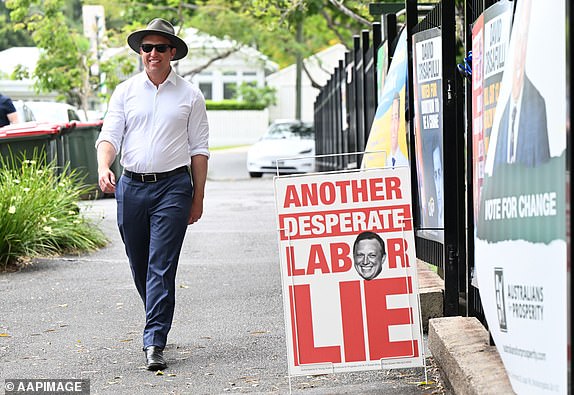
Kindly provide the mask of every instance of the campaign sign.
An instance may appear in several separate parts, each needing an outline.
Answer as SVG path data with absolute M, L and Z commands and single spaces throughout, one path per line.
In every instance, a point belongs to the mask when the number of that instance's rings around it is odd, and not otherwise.
M 412 213 L 409 168 L 369 169 L 358 171 L 276 177 L 274 181 L 277 212 L 280 263 L 281 269 L 289 375 L 302 375 L 423 366 L 424 362 Z
M 444 199 L 443 156 L 443 92 L 442 69 L 442 31 L 438 28 L 432 28 L 413 35 L 413 88 L 416 173 L 418 185 L 420 230 L 416 233 L 421 237 L 444 243 Z
M 566 0 L 555 0 L 542 2 L 521 0 L 516 5 L 500 83 L 493 120 L 491 132 L 484 162 L 483 183 L 479 196 L 474 245 L 476 273 L 482 303 L 489 329 L 515 393 L 520 394 L 572 394 L 568 378 L 571 358 L 569 317 L 571 244 L 569 206 L 571 197 L 569 172 L 571 152 L 569 140 L 568 79 L 569 61 L 566 54 L 568 32 Z M 493 24 L 493 31 L 500 30 Z M 550 62 L 540 60 L 548 58 Z

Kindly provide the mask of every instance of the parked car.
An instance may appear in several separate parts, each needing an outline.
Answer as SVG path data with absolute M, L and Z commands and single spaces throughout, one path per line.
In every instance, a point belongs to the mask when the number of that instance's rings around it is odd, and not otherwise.
M 17 101 L 13 101 L 13 103 L 16 109 L 18 114 L 18 118 L 19 122 L 24 122 L 35 121 L 35 118 L 31 110 L 26 104 L 24 101 L 20 100 L 15 100 Z
M 44 122 L 67 123 L 74 121 L 80 121 L 82 120 L 77 109 L 69 104 L 59 102 L 43 101 L 26 101 L 25 103 L 32 112 L 34 117 L 37 122 Z
M 305 173 L 315 171 L 315 141 L 314 130 L 311 124 L 302 122 L 295 120 L 281 120 L 273 122 L 264 136 L 257 142 L 249 148 L 247 155 L 247 169 L 251 177 L 261 177 L 264 173 L 281 174 L 290 174 Z

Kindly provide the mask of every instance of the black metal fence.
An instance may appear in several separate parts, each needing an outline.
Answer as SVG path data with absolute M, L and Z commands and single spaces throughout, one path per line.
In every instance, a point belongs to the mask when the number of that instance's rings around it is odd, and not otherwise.
M 486 327 L 486 322 L 478 290 L 474 285 L 474 232 L 472 106 L 471 81 L 458 73 L 457 64 L 472 48 L 472 26 L 478 17 L 499 0 L 465 0 L 463 4 L 454 0 L 443 0 L 431 9 L 422 9 L 416 0 L 404 0 L 404 16 L 398 24 L 395 11 L 382 15 L 380 21 L 372 24 L 372 29 L 354 37 L 354 46 L 339 63 L 333 74 L 316 99 L 315 108 L 317 171 L 359 169 L 378 104 L 379 93 L 377 67 L 387 70 L 392 61 L 399 35 L 399 26 L 406 30 L 408 59 L 406 103 L 404 118 L 407 122 L 409 152 L 411 169 L 416 169 L 413 78 L 413 35 L 440 27 L 441 53 L 442 124 L 443 172 L 444 208 L 443 239 L 439 241 L 426 237 L 420 226 L 417 176 L 414 171 L 411 180 L 412 198 L 417 258 L 435 266 L 445 285 L 444 316 L 465 315 L 477 317 Z M 381 48 L 385 50 L 384 64 L 378 64 L 377 50 Z M 569 99 L 567 140 L 570 148 L 569 116 L 572 104 Z M 566 64 L 570 63 L 571 40 L 567 43 Z M 571 13 L 571 3 L 566 1 L 567 27 Z M 571 91 L 570 77 L 567 72 L 567 87 L 569 96 Z M 568 147 L 568 170 L 570 166 L 571 151 Z M 456 25 L 462 26 L 462 31 L 456 32 Z
M 444 196 L 444 236 L 443 243 L 415 234 L 417 258 L 436 266 L 445 283 L 444 312 L 445 316 L 462 315 L 475 316 L 486 325 L 478 290 L 470 283 L 474 272 L 472 196 L 472 147 L 471 120 L 464 117 L 471 117 L 470 84 L 457 72 L 456 57 L 460 52 L 467 53 L 471 48 L 471 26 L 478 16 L 498 0 L 466 0 L 464 14 L 465 37 L 457 41 L 455 10 L 455 0 L 443 0 L 422 16 L 416 0 L 406 0 L 404 27 L 407 31 L 408 70 L 406 118 L 410 142 L 414 142 L 413 65 L 412 42 L 413 34 L 437 27 L 441 28 L 443 99 L 442 111 L 443 123 L 443 152 L 449 154 L 443 156 L 444 190 L 449 192 Z M 383 68 L 388 68 L 397 44 L 398 32 L 397 18 L 393 12 L 381 16 L 381 23 L 373 23 L 372 29 L 354 37 L 354 47 L 339 63 L 331 77 L 316 99 L 315 106 L 316 150 L 318 171 L 354 169 L 359 167 L 377 107 L 377 49 L 385 45 L 387 54 Z M 413 193 L 413 209 L 415 224 L 420 223 L 417 216 L 419 202 Z M 413 143 L 410 147 L 411 168 L 415 168 Z M 419 186 L 413 174 L 412 186 L 414 192 Z M 465 42 L 466 48 L 460 48 L 459 41 Z

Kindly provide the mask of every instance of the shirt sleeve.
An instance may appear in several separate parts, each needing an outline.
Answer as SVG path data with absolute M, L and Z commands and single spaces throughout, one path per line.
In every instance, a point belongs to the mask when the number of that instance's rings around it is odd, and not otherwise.
M 12 100 L 9 98 L 8 98 L 5 103 L 6 110 L 6 114 L 11 114 L 17 112 Z
M 202 94 L 198 92 L 192 105 L 191 113 L 188 122 L 189 156 L 202 155 L 209 157 L 209 128 L 205 100 Z
M 107 112 L 105 116 L 101 131 L 97 140 L 96 139 L 95 147 L 97 148 L 100 142 L 106 141 L 112 144 L 115 148 L 116 154 L 120 153 L 121 146 L 126 124 L 124 108 L 124 94 L 125 90 L 123 86 L 119 85 L 113 93 L 110 99 Z

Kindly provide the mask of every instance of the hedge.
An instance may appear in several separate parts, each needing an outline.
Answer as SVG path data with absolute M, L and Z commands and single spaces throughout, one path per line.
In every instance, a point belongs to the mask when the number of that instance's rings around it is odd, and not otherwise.
M 215 111 L 232 110 L 262 110 L 266 108 L 265 105 L 256 103 L 249 103 L 241 101 L 231 100 L 216 101 L 206 100 L 206 104 L 207 110 Z

